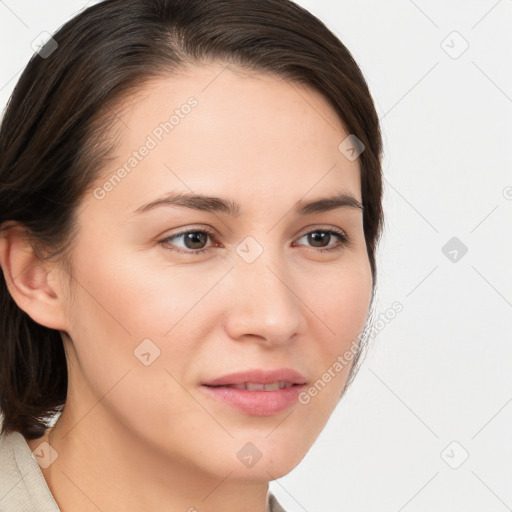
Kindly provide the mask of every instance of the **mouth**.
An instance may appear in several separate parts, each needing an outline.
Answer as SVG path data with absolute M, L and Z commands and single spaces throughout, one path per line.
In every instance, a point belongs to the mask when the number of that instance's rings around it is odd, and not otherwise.
M 306 379 L 298 372 L 288 369 L 281 369 L 272 371 L 254 370 L 227 375 L 202 384 L 201 387 L 209 397 L 214 399 L 216 403 L 221 403 L 251 416 L 268 416 L 276 414 L 290 408 L 297 402 L 299 394 L 306 386 Z
M 266 384 L 247 382 L 240 384 L 216 385 L 205 385 L 213 388 L 228 388 L 241 390 L 254 391 L 273 391 L 292 387 L 293 386 L 300 386 L 300 384 L 292 383 L 285 381 L 280 381 Z
M 275 370 L 256 369 L 248 370 L 225 375 L 202 383 L 205 385 L 214 387 L 221 386 L 244 386 L 238 389 L 246 389 L 258 391 L 262 390 L 261 386 L 271 386 L 269 390 L 277 389 L 298 384 L 302 385 L 306 383 L 306 378 L 299 372 L 290 368 L 280 368 Z

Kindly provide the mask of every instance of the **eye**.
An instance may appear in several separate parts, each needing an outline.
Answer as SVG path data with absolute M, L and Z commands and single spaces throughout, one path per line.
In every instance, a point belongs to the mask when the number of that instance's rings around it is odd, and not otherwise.
M 207 251 L 208 247 L 204 248 L 200 247 L 209 237 L 213 237 L 215 236 L 214 232 L 206 229 L 199 230 L 189 230 L 181 232 L 166 238 L 160 241 L 164 246 L 170 242 L 179 239 L 183 239 L 186 250 L 174 247 L 170 249 L 180 253 L 191 254 L 198 254 Z
M 340 250 L 346 245 L 347 245 L 349 240 L 347 235 L 341 230 L 331 228 L 326 230 L 322 228 L 310 231 L 300 238 L 307 238 L 308 242 L 312 243 L 314 248 L 316 248 L 318 252 L 324 252 Z M 335 238 L 336 243 L 331 246 L 324 246 L 323 243 L 328 243 Z
M 212 247 L 203 247 L 209 238 L 214 238 L 216 234 L 212 231 L 204 228 L 202 229 L 190 229 L 165 238 L 159 241 L 164 247 L 175 252 L 193 255 L 199 254 L 209 250 Z M 349 241 L 348 236 L 341 230 L 331 228 L 327 229 L 320 228 L 309 232 L 303 235 L 298 239 L 307 238 L 307 240 L 317 252 L 323 252 L 341 250 Z M 170 243 L 181 239 L 185 247 L 177 247 L 175 243 Z M 328 245 L 334 238 L 336 243 L 333 245 Z

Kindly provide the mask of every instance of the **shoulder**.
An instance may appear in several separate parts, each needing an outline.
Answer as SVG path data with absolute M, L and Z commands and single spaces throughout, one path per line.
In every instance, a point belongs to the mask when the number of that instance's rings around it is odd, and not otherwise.
M 61 512 L 50 491 L 39 465 L 33 456 L 29 446 L 21 433 L 16 432 L 0 434 L 0 464 L 2 475 L 0 479 L 0 509 L 4 512 L 12 512 L 20 510 L 45 510 L 45 512 Z

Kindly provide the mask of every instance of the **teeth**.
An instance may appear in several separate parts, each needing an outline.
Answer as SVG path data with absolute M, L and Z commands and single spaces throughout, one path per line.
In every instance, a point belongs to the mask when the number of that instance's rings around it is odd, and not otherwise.
M 293 386 L 292 384 L 285 381 L 279 381 L 272 383 L 266 384 L 252 383 L 248 382 L 243 384 L 234 385 L 230 386 L 236 389 L 254 391 L 270 391 L 277 390 Z

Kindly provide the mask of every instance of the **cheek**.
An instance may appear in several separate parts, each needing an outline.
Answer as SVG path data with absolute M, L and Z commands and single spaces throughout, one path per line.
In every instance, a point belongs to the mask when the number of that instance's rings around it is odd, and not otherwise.
M 353 363 L 353 358 L 360 343 L 360 337 L 368 316 L 372 289 L 371 267 L 362 257 L 354 261 L 354 265 L 339 265 L 331 269 L 328 275 L 315 283 L 311 281 L 308 286 L 307 305 L 311 304 L 311 331 L 306 339 L 315 341 L 313 348 L 307 347 L 311 360 L 315 361 L 316 377 L 324 382 L 318 385 L 318 398 L 315 398 L 316 405 L 328 412 L 335 406 L 343 389 Z
M 135 382 L 145 382 L 145 389 L 131 390 L 132 397 L 139 396 L 142 403 L 146 402 L 151 390 L 168 388 L 168 397 L 178 390 L 166 369 L 179 381 L 183 381 L 187 371 L 196 359 L 199 345 L 208 335 L 204 325 L 210 325 L 208 317 L 208 300 L 204 300 L 206 292 L 218 281 L 221 270 L 198 275 L 191 266 L 173 266 L 160 260 L 154 264 L 149 264 L 136 252 L 121 255 L 109 252 L 106 242 L 100 257 L 88 255 L 86 264 L 85 258 L 76 260 L 76 300 L 72 302 L 70 314 L 71 326 L 70 334 L 74 344 L 79 364 L 89 385 L 93 387 L 97 396 L 101 396 L 129 370 L 128 380 Z
M 75 300 L 71 303 L 70 320 L 70 333 L 74 348 L 71 354 L 71 364 L 78 362 L 71 374 L 83 399 L 84 415 L 101 397 L 103 405 L 125 425 L 137 430 L 140 436 L 147 436 L 146 425 L 149 418 L 156 432 L 172 432 L 174 438 L 179 439 L 182 432 L 188 432 L 187 426 L 193 417 L 199 426 L 206 422 L 202 411 L 179 384 L 193 360 L 195 352 L 192 346 L 197 337 L 185 328 L 192 325 L 186 314 L 210 286 L 203 281 L 198 289 L 182 278 L 176 280 L 177 268 L 157 271 L 136 264 L 135 258 L 114 259 L 104 252 L 101 259 L 92 259 L 88 266 L 85 261 L 77 261 Z M 91 414 L 86 417 L 93 423 L 95 415 Z M 174 278 L 162 280 L 164 274 Z M 88 387 L 93 395 L 87 398 Z
M 216 275 L 211 276 L 212 283 L 208 284 L 207 279 L 199 279 L 191 266 L 174 266 L 161 258 L 150 261 L 137 252 L 117 253 L 109 253 L 106 242 L 100 257 L 89 256 L 90 263 L 83 261 L 77 262 L 79 289 L 85 303 L 87 314 L 81 307 L 77 309 L 77 317 L 81 319 L 87 315 L 89 321 L 116 334 L 116 338 L 130 336 L 133 341 L 150 337 L 163 337 L 194 307 L 212 284 Z
M 337 348 L 343 347 L 349 341 L 359 336 L 364 326 L 367 316 L 371 298 L 372 285 L 371 270 L 363 258 L 354 264 L 333 267 L 326 278 L 316 285 L 309 284 L 308 303 L 312 304 L 312 310 L 322 319 L 326 331 Z

